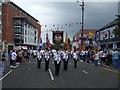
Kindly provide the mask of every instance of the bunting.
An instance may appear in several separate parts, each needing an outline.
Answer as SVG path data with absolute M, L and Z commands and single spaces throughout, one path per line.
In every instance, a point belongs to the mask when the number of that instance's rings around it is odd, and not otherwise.
M 73 26 L 78 25 L 80 24 L 81 26 L 81 22 L 69 22 L 71 23 L 59 24 L 47 25 L 45 24 L 44 26 L 45 28 L 50 27 L 53 29 L 51 30 L 51 29 L 48 31 L 53 31 L 58 29 L 57 28 L 61 29 L 73 27 Z

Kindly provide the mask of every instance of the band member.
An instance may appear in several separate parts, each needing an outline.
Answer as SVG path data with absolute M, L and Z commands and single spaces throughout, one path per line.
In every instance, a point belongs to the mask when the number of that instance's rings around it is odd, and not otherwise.
M 63 52 L 63 58 L 64 68 L 65 72 L 67 70 L 68 62 L 68 52 L 66 51 Z
M 42 54 L 39 50 L 37 53 L 37 63 L 39 65 L 37 65 L 39 69 L 41 66 Z
M 74 68 L 78 68 L 77 67 L 78 56 L 75 50 L 74 51 L 73 55 L 74 63 Z
M 57 52 L 55 54 L 55 62 L 54 60 L 55 66 L 55 76 L 58 76 L 59 74 L 60 68 L 61 58 L 60 53 L 57 49 Z
M 47 48 L 44 54 L 45 58 L 45 71 L 48 71 L 49 65 L 49 61 L 50 57 L 48 49 Z

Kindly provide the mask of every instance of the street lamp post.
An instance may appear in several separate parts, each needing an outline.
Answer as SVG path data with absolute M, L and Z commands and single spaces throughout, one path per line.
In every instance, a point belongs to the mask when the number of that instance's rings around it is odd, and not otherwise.
M 81 35 L 82 39 L 81 37 L 81 49 L 83 49 L 83 36 L 84 24 L 84 9 L 85 3 L 84 5 L 84 0 L 83 0 L 81 5 L 80 5 L 82 8 L 82 15 L 81 28 L 82 32 Z M 79 1 L 76 2 L 79 3 Z

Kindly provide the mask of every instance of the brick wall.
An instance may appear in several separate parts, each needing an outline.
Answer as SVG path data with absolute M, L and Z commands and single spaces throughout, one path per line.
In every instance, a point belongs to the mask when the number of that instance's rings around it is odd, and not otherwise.
M 28 20 L 32 22 L 31 23 L 38 29 L 38 41 L 39 43 L 39 38 L 41 34 L 41 25 L 40 25 L 35 21 L 33 21 L 33 20 L 28 17 L 30 16 L 28 16 L 23 13 L 22 12 L 21 10 L 17 9 L 14 7 L 13 7 L 7 3 L 8 4 L 4 3 L 3 2 L 2 11 L 3 11 L 2 14 L 2 24 L 3 22 L 2 28 L 3 26 L 2 31 L 2 37 L 3 35 L 2 40 L 5 40 L 9 42 L 13 43 L 13 19 L 12 21 L 13 17 L 21 16 L 25 16 L 28 18 L 26 19 L 30 19 Z

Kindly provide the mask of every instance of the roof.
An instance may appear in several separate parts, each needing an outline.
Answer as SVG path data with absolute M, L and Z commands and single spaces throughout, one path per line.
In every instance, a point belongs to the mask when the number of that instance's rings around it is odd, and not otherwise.
M 85 33 L 86 34 L 90 33 L 88 32 L 94 33 L 98 30 L 96 29 L 83 29 L 83 35 Z M 76 33 L 73 37 L 80 35 L 82 32 L 81 28 L 79 31 L 79 32 Z
M 21 11 L 25 13 L 32 18 L 37 22 L 39 22 L 39 21 L 29 14 L 21 8 L 14 3 L 10 1 L 11 2 L 6 2 L 12 4 L 13 5 L 19 9 Z

